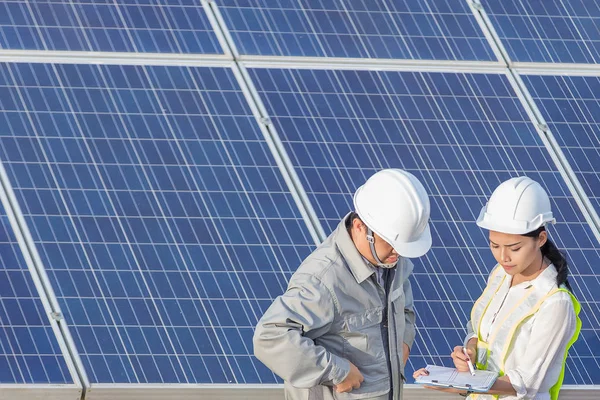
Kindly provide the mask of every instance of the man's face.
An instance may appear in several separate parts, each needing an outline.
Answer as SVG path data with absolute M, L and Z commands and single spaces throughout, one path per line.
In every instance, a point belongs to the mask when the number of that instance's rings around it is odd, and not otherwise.
M 367 237 L 366 238 L 368 229 L 364 223 L 357 218 L 353 222 L 354 237 L 356 246 L 360 253 L 370 262 L 376 266 L 380 263 L 373 257 Z M 398 253 L 393 248 L 393 247 L 377 234 L 373 232 L 374 240 L 374 245 L 376 253 L 380 261 L 384 264 L 394 264 L 398 261 L 399 257 Z
M 375 239 L 375 244 L 374 242 L 376 252 L 379 259 L 385 264 L 393 264 L 397 262 L 399 257 L 398 253 L 393 249 L 393 247 L 378 235 L 376 233 L 372 233 Z

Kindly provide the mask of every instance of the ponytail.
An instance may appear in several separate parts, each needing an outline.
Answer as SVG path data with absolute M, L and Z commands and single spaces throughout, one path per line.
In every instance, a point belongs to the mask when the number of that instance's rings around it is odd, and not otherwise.
M 553 242 L 549 239 L 547 239 L 545 244 L 541 248 L 542 255 L 550 260 L 555 267 L 557 271 L 557 285 L 560 287 L 563 283 L 571 293 L 572 289 L 568 280 L 568 266 L 567 261 L 565 257 L 558 249 Z
M 571 293 L 572 289 L 568 280 L 568 264 L 564 255 L 548 237 L 541 249 L 542 256 L 548 258 L 557 270 L 557 286 L 559 287 L 564 284 Z M 537 238 L 543 230 L 544 232 L 546 227 L 542 226 L 534 231 L 525 234 L 522 236 Z

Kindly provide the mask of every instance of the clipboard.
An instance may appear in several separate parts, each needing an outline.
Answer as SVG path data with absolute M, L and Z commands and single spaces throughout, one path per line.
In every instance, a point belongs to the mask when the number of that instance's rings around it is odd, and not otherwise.
M 454 368 L 443 367 L 432 365 L 427 365 L 426 369 L 430 372 L 428 376 L 419 376 L 414 383 L 430 386 L 435 386 L 460 389 L 475 392 L 488 392 L 498 377 L 498 373 L 493 371 L 475 370 L 475 377 L 469 372 L 460 372 Z

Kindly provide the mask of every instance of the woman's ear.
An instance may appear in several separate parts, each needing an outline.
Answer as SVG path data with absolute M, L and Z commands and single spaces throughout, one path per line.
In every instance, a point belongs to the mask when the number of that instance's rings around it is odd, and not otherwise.
M 537 239 L 538 241 L 538 247 L 540 248 L 546 243 L 548 239 L 547 233 L 545 230 L 541 232 L 540 233 Z

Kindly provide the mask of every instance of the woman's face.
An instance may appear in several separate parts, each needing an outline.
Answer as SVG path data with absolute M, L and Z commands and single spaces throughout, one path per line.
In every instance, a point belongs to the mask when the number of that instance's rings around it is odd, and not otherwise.
M 543 259 L 541 255 L 540 247 L 547 241 L 547 233 L 543 230 L 538 237 L 530 237 L 493 231 L 489 231 L 489 237 L 491 250 L 496 260 L 504 269 L 506 273 L 512 276 L 519 274 L 524 275 L 529 275 L 536 272 L 540 269 Z

